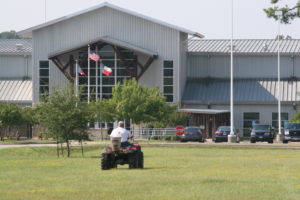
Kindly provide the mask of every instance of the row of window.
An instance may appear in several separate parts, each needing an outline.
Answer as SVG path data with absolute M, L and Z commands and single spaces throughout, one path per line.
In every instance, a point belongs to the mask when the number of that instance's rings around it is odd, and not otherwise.
M 260 113 L 256 112 L 246 112 L 248 113 L 244 113 L 243 123 L 243 127 L 246 128 L 251 128 L 252 126 L 253 120 L 254 122 L 259 124 L 260 122 Z M 278 126 L 278 113 L 272 113 L 272 126 L 277 128 Z M 284 126 L 284 122 L 288 120 L 288 113 L 281 113 L 281 124 L 282 128 Z
M 164 61 L 163 66 L 163 94 L 166 98 L 166 102 L 173 102 L 173 87 L 174 89 L 173 82 L 173 61 Z
M 98 85 L 102 85 L 102 96 L 100 93 L 99 97 L 106 98 L 110 98 L 112 94 L 112 89 L 115 85 L 116 82 L 123 82 L 125 78 L 129 78 L 128 74 L 126 69 L 117 69 L 117 76 L 115 76 L 115 69 L 109 77 L 104 76 L 100 78 L 98 76 Z M 166 98 L 166 102 L 173 102 L 173 61 L 164 61 L 163 82 L 163 94 Z M 44 96 L 45 94 L 49 94 L 49 61 L 40 61 L 39 66 L 40 66 L 39 71 L 39 91 L 40 97 Z M 94 95 L 96 91 L 96 69 L 90 69 L 91 73 L 90 80 L 90 87 L 91 99 L 93 99 L 92 95 Z M 86 93 L 88 89 L 87 88 L 88 80 L 87 76 L 79 76 L 79 86 L 83 91 L 82 95 L 85 100 Z M 81 68 L 87 73 L 87 69 L 85 66 Z M 98 94 L 101 90 L 100 86 L 98 87 Z

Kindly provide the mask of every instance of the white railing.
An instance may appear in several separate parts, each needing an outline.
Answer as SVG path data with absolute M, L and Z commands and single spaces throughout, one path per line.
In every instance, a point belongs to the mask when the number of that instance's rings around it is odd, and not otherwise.
M 148 139 L 155 137 L 159 137 L 174 136 L 176 135 L 176 129 L 174 128 L 143 128 L 139 129 L 136 129 L 131 132 L 133 133 L 135 138 L 139 138 Z

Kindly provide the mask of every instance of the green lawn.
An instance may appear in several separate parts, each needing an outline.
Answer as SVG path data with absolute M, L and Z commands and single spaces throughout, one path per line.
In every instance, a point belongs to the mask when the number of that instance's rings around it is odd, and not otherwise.
M 143 147 L 145 158 L 145 170 L 129 170 L 126 165 L 109 171 L 102 171 L 99 167 L 99 161 L 100 147 L 85 147 L 85 158 L 81 158 L 79 148 L 73 150 L 72 158 L 56 158 L 56 148 L 13 148 L 0 150 L 0 200 L 16 199 L 21 200 L 61 199 L 65 200 L 72 199 L 88 200 L 92 199 L 103 200 L 140 199 L 145 200 L 149 199 L 158 200 L 176 199 L 181 200 L 189 199 L 242 200 L 293 200 L 300 200 L 300 150 L 260 149 L 251 148 L 212 146 L 199 146 L 186 147 L 182 146 L 166 147 L 157 147 L 153 146 Z

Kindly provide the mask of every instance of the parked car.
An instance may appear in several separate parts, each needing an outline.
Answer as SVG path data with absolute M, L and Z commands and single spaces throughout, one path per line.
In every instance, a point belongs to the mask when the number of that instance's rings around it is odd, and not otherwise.
M 189 126 L 185 127 L 184 133 L 181 137 L 180 141 L 182 142 L 195 141 L 201 142 L 205 142 L 205 138 L 203 133 L 200 128 L 201 127 L 193 126 Z
M 284 129 L 284 133 L 282 142 L 284 143 L 288 143 L 290 141 L 300 141 L 300 123 L 289 123 L 285 125 Z
M 213 140 L 215 143 L 220 142 L 228 142 L 228 135 L 230 134 L 231 128 L 230 126 L 220 126 L 215 132 L 214 137 L 213 135 Z M 240 142 L 240 138 L 236 130 L 237 129 L 233 129 L 234 133 L 234 135 L 237 135 L 237 142 Z
M 273 143 L 274 136 L 274 132 L 273 129 L 270 125 L 254 125 L 252 129 L 251 128 L 250 142 L 253 143 L 254 143 L 258 141 L 265 141 L 269 143 Z

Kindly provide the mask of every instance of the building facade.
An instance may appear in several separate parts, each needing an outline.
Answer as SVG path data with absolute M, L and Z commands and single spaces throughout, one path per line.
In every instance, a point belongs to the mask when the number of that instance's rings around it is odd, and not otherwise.
M 117 83 L 125 78 L 135 77 L 139 83 L 151 87 L 158 86 L 169 103 L 177 103 L 180 107 L 180 111 L 191 113 L 192 117 L 190 124 L 204 126 L 209 136 L 220 125 L 229 125 L 230 114 L 229 110 L 229 73 L 230 67 L 229 40 L 203 40 L 201 34 L 179 27 L 106 3 L 98 6 L 51 21 L 25 30 L 17 33 L 22 36 L 31 37 L 33 46 L 32 59 L 33 103 L 39 102 L 43 93 L 50 92 L 55 88 L 64 86 L 67 82 L 75 80 L 76 64 L 77 62 L 86 75 L 79 78 L 79 84 L 84 87 L 83 98 L 89 101 L 110 97 L 112 89 Z M 234 114 L 235 127 L 246 133 L 253 120 L 259 123 L 266 123 L 276 126 L 277 104 L 277 63 L 276 40 L 234 40 L 234 97 L 235 101 Z M 297 110 L 299 99 L 297 93 L 300 89 L 298 78 L 300 75 L 299 40 L 283 40 L 282 45 L 281 64 L 282 82 L 282 120 L 290 119 Z M 104 76 L 99 70 L 108 65 L 113 71 L 111 77 Z M 89 59 L 89 55 L 92 51 L 97 53 L 101 57 L 100 61 L 95 62 Z

